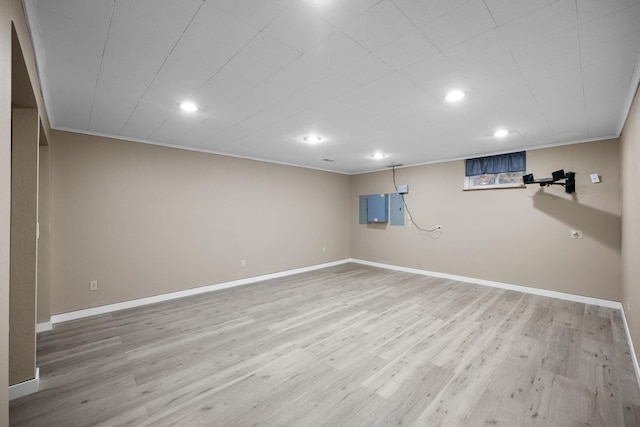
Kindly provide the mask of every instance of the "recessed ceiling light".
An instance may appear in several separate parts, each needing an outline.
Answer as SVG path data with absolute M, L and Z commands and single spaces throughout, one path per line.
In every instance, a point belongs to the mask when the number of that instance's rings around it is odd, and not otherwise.
M 445 96 L 445 100 L 449 102 L 457 102 L 461 100 L 467 95 L 463 92 L 458 90 L 455 90 L 450 92 Z
M 317 135 L 310 135 L 303 138 L 304 141 L 311 144 L 320 143 L 318 142 L 322 141 L 322 137 L 321 137 Z
M 499 129 L 495 131 L 493 135 L 496 137 L 501 138 L 507 136 L 509 133 L 509 131 L 505 129 Z
M 377 152 L 371 155 L 372 158 L 377 160 L 385 158 L 387 155 L 383 153 L 379 152 Z
M 194 103 L 187 101 L 179 104 L 180 108 L 184 111 L 189 112 L 194 112 L 198 110 L 198 108 Z

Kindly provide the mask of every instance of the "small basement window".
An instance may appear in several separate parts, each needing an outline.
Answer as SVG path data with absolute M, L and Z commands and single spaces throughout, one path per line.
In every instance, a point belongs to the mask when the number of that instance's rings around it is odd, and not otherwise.
M 526 151 L 468 159 L 465 162 L 465 171 L 464 190 L 470 190 L 524 187 L 522 178 L 526 171 Z

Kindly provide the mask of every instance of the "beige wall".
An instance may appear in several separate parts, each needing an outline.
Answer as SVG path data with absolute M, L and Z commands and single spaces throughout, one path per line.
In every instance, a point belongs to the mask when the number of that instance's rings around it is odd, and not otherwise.
M 39 149 L 39 169 L 38 204 L 39 238 L 38 243 L 37 293 L 37 323 L 50 322 L 50 247 L 49 243 L 50 239 L 50 226 L 49 217 L 50 213 L 49 200 L 50 173 L 49 160 L 49 146 L 40 144 Z M 44 138 L 41 132 L 40 138 Z
M 10 243 L 10 193 L 11 165 L 11 60 L 11 28 L 10 13 L 12 8 L 6 0 L 0 0 L 0 7 L 0 426 L 8 426 L 8 420 L 9 352 L 8 350 L 9 299 Z
M 539 178 L 549 176 L 553 170 L 564 169 L 576 172 L 577 191 L 574 196 L 566 194 L 560 186 L 542 188 L 536 185 L 521 189 L 463 191 L 464 161 L 456 161 L 396 169 L 397 184 L 409 184 L 409 191 L 406 200 L 416 222 L 425 229 L 442 224 L 443 232 L 423 236 L 412 227 L 358 225 L 358 195 L 394 192 L 391 170 L 354 176 L 352 183 L 352 257 L 359 259 L 569 293 L 613 300 L 620 300 L 620 210 L 619 141 L 609 140 L 527 151 L 527 169 Z M 571 240 L 570 229 L 583 229 L 583 240 Z M 590 184 L 589 173 L 601 174 L 602 184 Z
M 52 199 L 51 253 L 52 257 L 51 309 L 53 314 L 113 303 L 211 284 L 344 259 L 350 256 L 350 176 L 281 165 L 64 132 L 54 132 L 51 145 Z M 99 291 L 90 292 L 90 280 L 99 280 Z M 241 266 L 241 259 L 246 259 L 246 267 Z
M 640 192 L 638 176 L 640 169 L 640 97 L 637 93 L 621 137 L 622 145 L 621 155 L 622 169 L 622 194 L 623 202 L 622 219 L 622 246 L 623 250 L 622 263 L 622 300 L 631 334 L 636 351 L 636 355 L 640 358 L 640 246 Z

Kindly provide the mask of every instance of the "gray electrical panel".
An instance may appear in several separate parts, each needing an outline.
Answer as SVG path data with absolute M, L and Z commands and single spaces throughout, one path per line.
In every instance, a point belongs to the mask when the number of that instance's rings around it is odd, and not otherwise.
M 360 195 L 359 198 L 359 224 L 366 224 L 368 223 L 367 218 L 367 204 L 368 196 L 366 195 Z
M 367 195 L 367 221 L 370 223 L 381 223 L 388 222 L 389 202 L 389 194 L 376 194 L 372 195 Z
M 405 208 L 402 194 L 390 194 L 390 225 L 399 226 L 405 226 Z

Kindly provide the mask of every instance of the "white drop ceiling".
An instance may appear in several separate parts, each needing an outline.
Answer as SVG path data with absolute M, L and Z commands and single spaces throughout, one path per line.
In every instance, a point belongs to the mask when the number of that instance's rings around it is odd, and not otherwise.
M 49 117 L 55 128 L 356 174 L 384 168 L 391 163 L 410 165 L 615 137 L 619 136 L 640 76 L 640 0 L 133 0 L 24 0 Z M 453 88 L 468 93 L 463 101 L 452 105 L 442 98 Z M 179 110 L 178 103 L 185 100 L 196 102 L 200 111 L 190 114 Z M 302 141 L 306 135 L 318 134 L 324 139 L 313 146 Z M 512 132 L 500 140 L 491 135 L 500 126 Z M 376 150 L 388 155 L 376 161 L 371 156 Z

